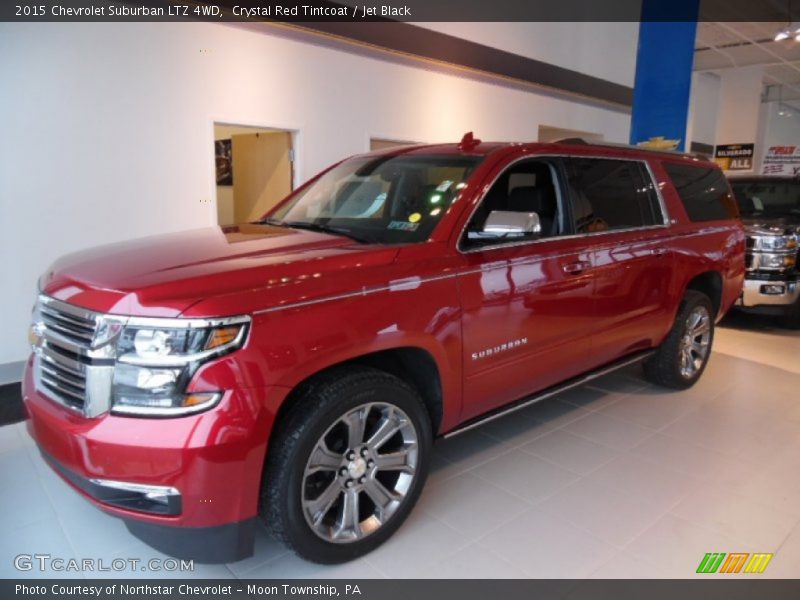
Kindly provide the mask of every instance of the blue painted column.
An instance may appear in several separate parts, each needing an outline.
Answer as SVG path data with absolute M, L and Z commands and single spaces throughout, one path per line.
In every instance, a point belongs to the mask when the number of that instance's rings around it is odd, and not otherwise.
M 684 149 L 686 132 L 699 0 L 643 0 L 637 56 L 630 141 L 633 145 L 653 140 L 649 145 L 666 147 L 668 139 L 677 141 L 676 149 Z

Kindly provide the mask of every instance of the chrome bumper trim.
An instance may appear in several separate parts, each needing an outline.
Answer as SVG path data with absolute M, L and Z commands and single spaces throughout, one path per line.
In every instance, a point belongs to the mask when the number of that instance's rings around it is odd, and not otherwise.
M 174 496 L 180 496 L 180 492 L 175 487 L 150 485 L 125 482 L 115 480 L 99 479 L 93 478 L 89 480 L 92 484 L 104 487 L 133 492 L 151 496 L 167 497 Z
M 741 298 L 736 302 L 736 306 L 751 307 L 768 305 L 777 306 L 786 306 L 796 303 L 800 298 L 800 283 L 796 282 L 753 280 L 747 279 L 745 280 Z M 781 285 L 785 286 L 785 290 L 783 294 L 766 294 L 761 291 L 763 285 Z

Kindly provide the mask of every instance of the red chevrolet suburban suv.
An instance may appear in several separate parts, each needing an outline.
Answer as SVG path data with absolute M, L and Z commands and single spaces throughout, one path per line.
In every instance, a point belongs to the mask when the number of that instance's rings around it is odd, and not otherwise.
M 728 184 L 715 164 L 694 156 L 565 140 L 558 144 L 484 143 L 467 133 L 461 143 L 396 148 L 345 159 L 301 187 L 255 223 L 146 238 L 73 254 L 57 261 L 41 278 L 29 337 L 33 348 L 23 384 L 30 432 L 50 466 L 96 506 L 123 519 L 132 533 L 163 552 L 204 562 L 232 561 L 251 554 L 257 521 L 304 558 L 325 563 L 346 561 L 376 548 L 402 524 L 420 495 L 428 470 L 434 437 L 452 435 L 639 360 L 649 380 L 674 388 L 689 388 L 701 375 L 709 358 L 715 324 L 740 296 L 744 274 L 745 237 Z

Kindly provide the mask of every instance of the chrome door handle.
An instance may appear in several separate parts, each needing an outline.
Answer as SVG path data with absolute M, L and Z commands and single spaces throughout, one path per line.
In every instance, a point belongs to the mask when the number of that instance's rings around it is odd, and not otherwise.
M 562 265 L 562 270 L 567 274 L 578 274 L 582 272 L 586 269 L 592 265 L 587 261 L 578 261 Z
M 652 249 L 652 255 L 659 257 L 666 255 L 666 249 L 662 248 L 654 248 L 656 249 Z

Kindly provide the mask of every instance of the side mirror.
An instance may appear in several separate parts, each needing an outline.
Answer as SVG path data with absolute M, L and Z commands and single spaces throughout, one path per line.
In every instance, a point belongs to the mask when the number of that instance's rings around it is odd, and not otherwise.
M 482 233 L 498 237 L 519 237 L 528 235 L 541 233 L 541 225 L 539 215 L 535 212 L 495 211 L 491 211 L 483 226 Z

